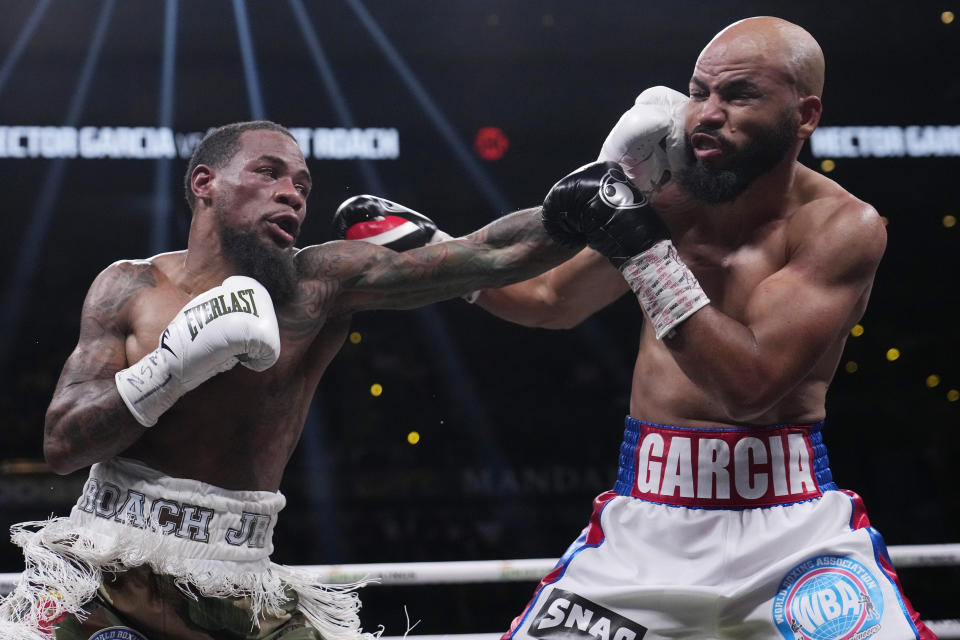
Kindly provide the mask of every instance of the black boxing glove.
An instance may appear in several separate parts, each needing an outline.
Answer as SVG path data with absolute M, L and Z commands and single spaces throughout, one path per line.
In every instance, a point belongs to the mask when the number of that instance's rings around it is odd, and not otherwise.
M 359 240 L 373 243 L 400 252 L 450 239 L 449 235 L 439 230 L 434 222 L 422 214 L 391 201 L 371 195 L 357 195 L 343 202 L 338 208 L 333 218 L 334 234 L 336 239 Z
M 541 217 L 545 229 L 557 242 L 571 246 L 588 245 L 605 256 L 621 271 L 652 323 L 657 340 L 672 335 L 676 326 L 710 302 L 695 276 L 681 260 L 665 226 L 643 195 L 627 178 L 617 163 L 607 161 L 585 165 L 562 179 L 550 190 L 544 202 Z
M 631 183 L 617 163 L 599 161 L 584 166 L 569 174 L 554 185 L 544 201 L 541 215 L 544 227 L 557 242 L 569 246 L 582 246 L 586 244 L 604 255 L 619 268 L 625 260 L 650 248 L 659 241 L 670 237 L 664 224 L 652 209 L 644 195 Z

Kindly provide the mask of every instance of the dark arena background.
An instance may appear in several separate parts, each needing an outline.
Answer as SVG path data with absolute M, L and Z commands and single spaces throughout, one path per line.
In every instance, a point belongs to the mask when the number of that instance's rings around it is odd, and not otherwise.
M 891 545 L 960 543 L 958 325 L 960 117 L 959 31 L 949 2 L 558 1 L 243 0 L 2 0 L 0 23 L 0 182 L 2 190 L 0 273 L 0 526 L 67 513 L 83 483 L 85 471 L 60 478 L 42 460 L 43 416 L 64 361 L 76 343 L 81 303 L 92 278 L 112 261 L 185 247 L 189 217 L 181 186 L 187 157 L 208 127 L 264 117 L 295 130 L 315 180 L 301 245 L 330 240 L 332 214 L 342 200 L 360 193 L 376 193 L 426 213 L 453 235 L 464 234 L 514 209 L 539 204 L 556 179 L 595 158 L 610 127 L 644 87 L 661 84 L 685 91 L 698 52 L 719 29 L 743 16 L 776 15 L 801 24 L 820 41 L 828 64 L 821 129 L 800 159 L 876 207 L 887 223 L 888 246 L 865 317 L 849 341 L 829 396 L 825 437 L 836 482 L 863 495 L 873 523 Z M 635 299 L 626 296 L 574 330 L 530 330 L 501 321 L 458 299 L 414 311 L 362 313 L 353 320 L 353 332 L 323 380 L 281 488 L 288 500 L 275 537 L 276 561 L 298 565 L 558 557 L 588 520 L 592 497 L 613 485 L 641 313 Z M 534 582 L 366 588 L 362 613 L 365 628 L 400 636 L 417 619 L 415 634 L 503 632 L 532 595 Z M 924 619 L 960 618 L 960 568 L 944 566 L 901 569 L 905 590 Z M 3 537 L 0 572 L 19 572 L 23 556 Z

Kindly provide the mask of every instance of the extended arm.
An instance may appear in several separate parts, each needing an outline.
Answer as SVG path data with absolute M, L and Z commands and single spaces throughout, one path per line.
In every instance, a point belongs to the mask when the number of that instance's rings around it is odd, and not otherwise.
M 576 326 L 588 317 L 610 304 L 630 289 L 625 281 L 604 256 L 588 248 L 580 252 L 569 260 L 534 278 L 501 288 L 483 290 L 474 303 L 495 315 L 508 321 L 527 326 L 554 329 L 567 329 Z
M 114 382 L 115 373 L 127 365 L 124 345 L 127 333 L 127 303 L 142 287 L 156 287 L 149 264 L 124 262 L 113 265 L 100 274 L 89 290 L 83 306 L 78 344 L 65 364 L 46 415 L 44 438 L 44 454 L 53 471 L 64 474 L 117 454 L 135 442 L 145 431 L 127 409 Z
M 874 275 L 885 246 L 885 231 L 875 211 L 863 203 L 848 201 L 831 214 L 821 227 L 801 231 L 803 241 L 794 250 L 787 264 L 758 285 L 746 303 L 740 322 L 711 305 L 705 306 L 678 326 L 674 336 L 663 340 L 679 366 L 690 379 L 720 402 L 732 419 L 748 420 L 775 405 L 831 353 L 840 354 L 831 346 L 839 344 L 864 311 Z
M 464 237 L 400 253 L 365 242 L 337 241 L 304 249 L 298 255 L 301 271 L 335 288 L 334 313 L 341 314 L 370 309 L 407 309 L 465 294 L 478 289 L 501 286 L 532 277 L 574 255 L 580 247 L 569 248 L 552 241 L 541 224 L 539 207 L 507 215 Z
M 590 249 L 584 249 L 565 262 L 533 278 L 509 286 L 472 291 L 463 297 L 503 319 L 527 326 L 561 329 L 573 327 L 623 294 L 628 288 L 616 271 L 601 255 Z M 398 251 L 404 251 L 453 239 L 447 234 L 438 230 L 436 224 L 426 216 L 394 202 L 373 195 L 360 195 L 349 199 L 341 204 L 334 216 L 334 236 L 339 239 L 361 240 Z

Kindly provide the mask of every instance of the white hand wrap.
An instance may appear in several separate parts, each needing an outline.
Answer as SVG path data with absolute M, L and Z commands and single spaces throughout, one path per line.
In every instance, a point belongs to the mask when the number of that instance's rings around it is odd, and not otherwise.
M 634 106 L 623 114 L 606 138 L 600 153 L 599 160 L 617 162 L 639 190 L 647 194 L 659 190 L 686 161 L 684 117 L 683 108 L 688 100 L 686 95 L 666 87 L 658 86 L 645 90 L 636 98 Z M 669 170 L 670 176 L 665 175 Z
M 657 339 L 661 339 L 692 314 L 710 302 L 693 273 L 680 259 L 672 242 L 668 240 L 662 240 L 649 249 L 627 260 L 619 269 L 636 295 L 642 307 L 653 324 Z
M 269 293 L 258 281 L 245 276 L 233 276 L 226 279 L 222 284 L 195 297 L 179 311 L 160 337 L 158 348 L 131 366 L 114 374 L 116 386 L 128 409 L 142 425 L 149 427 L 184 394 L 215 375 L 230 369 L 239 362 L 255 371 L 262 371 L 272 366 L 280 355 L 280 340 L 277 319 Z

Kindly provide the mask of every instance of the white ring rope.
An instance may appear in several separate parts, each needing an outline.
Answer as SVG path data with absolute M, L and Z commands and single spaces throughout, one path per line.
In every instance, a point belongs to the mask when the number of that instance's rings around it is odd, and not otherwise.
M 557 560 L 553 558 L 535 559 L 401 563 L 333 565 L 309 565 L 302 568 L 318 574 L 323 582 L 339 584 L 353 582 L 366 577 L 377 578 L 382 585 L 395 585 L 538 581 L 556 566 Z M 960 543 L 950 544 L 889 546 L 888 551 L 895 568 L 960 565 Z
M 304 565 L 297 567 L 315 574 L 318 582 L 334 584 L 350 583 L 364 578 L 374 579 L 381 585 L 412 585 L 538 581 L 555 567 L 557 560 L 552 558 L 503 560 L 326 565 Z M 891 562 L 898 568 L 960 565 L 960 542 L 950 544 L 906 545 L 888 546 Z M 924 622 L 941 640 L 960 639 L 960 619 L 938 620 Z M 410 634 L 405 637 L 420 640 L 498 640 L 500 633 L 484 634 L 421 635 Z M 19 578 L 20 573 L 0 573 L 0 596 L 9 593 Z M 400 640 L 402 636 L 391 637 L 385 636 L 380 640 Z
M 498 640 L 502 637 L 502 633 L 445 634 L 421 635 L 410 633 L 404 636 L 380 636 L 380 640 L 494 640 Z M 960 638 L 960 620 L 956 619 L 938 621 L 924 621 L 929 629 L 941 640 L 952 640 Z

